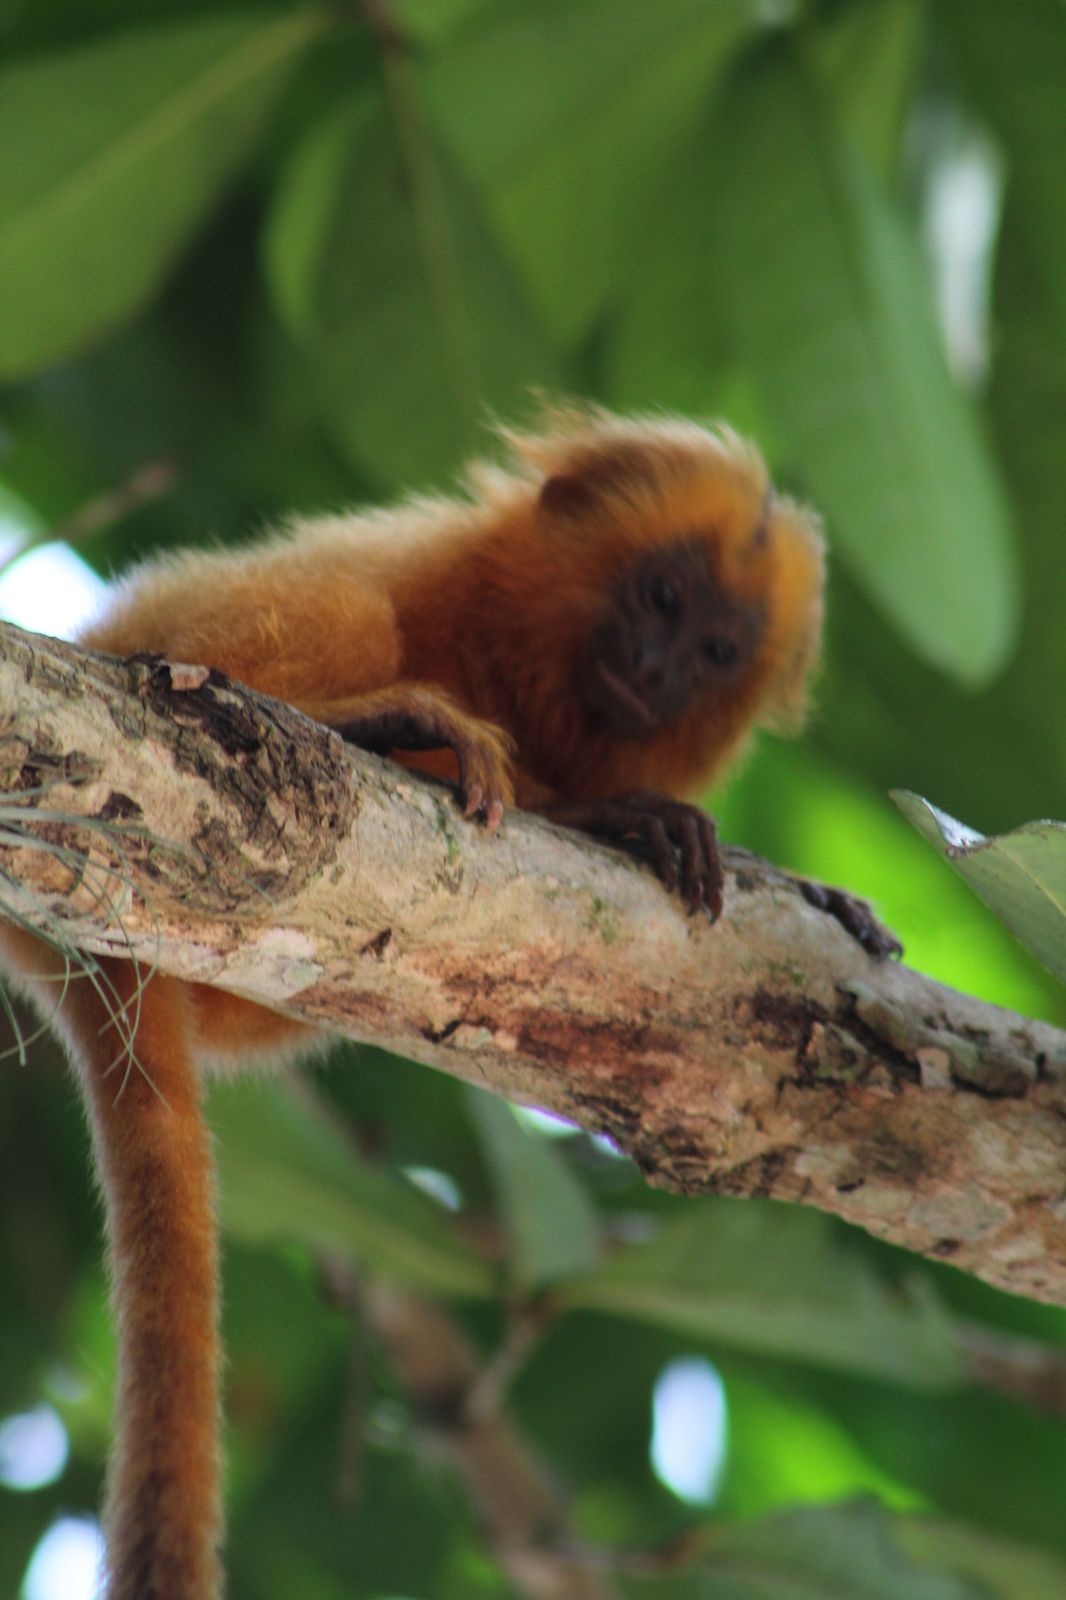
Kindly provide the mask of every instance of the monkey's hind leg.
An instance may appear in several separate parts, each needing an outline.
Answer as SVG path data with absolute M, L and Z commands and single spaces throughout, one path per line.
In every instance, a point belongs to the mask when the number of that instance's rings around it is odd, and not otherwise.
M 220 1592 L 218 1549 L 220 1539 L 219 1374 L 217 1254 L 212 1155 L 200 1108 L 200 1083 L 191 1058 L 192 1019 L 189 992 L 175 980 L 145 976 L 131 963 L 104 961 L 100 965 L 113 991 L 105 1002 L 84 977 L 71 983 L 60 1018 L 76 1060 L 90 1114 L 97 1168 L 105 1197 L 112 1299 L 118 1334 L 117 1435 L 111 1462 L 106 1512 L 108 1600 L 215 1600 Z

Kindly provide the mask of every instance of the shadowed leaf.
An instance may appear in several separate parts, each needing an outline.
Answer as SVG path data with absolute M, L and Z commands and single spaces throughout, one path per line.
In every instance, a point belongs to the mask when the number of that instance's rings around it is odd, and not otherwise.
M 219 1139 L 222 1221 L 228 1231 L 249 1242 L 299 1242 L 313 1249 L 345 1253 L 385 1275 L 424 1290 L 460 1295 L 491 1293 L 494 1274 L 462 1243 L 436 1209 L 418 1193 L 361 1161 L 322 1109 L 308 1095 L 288 1086 L 244 1080 L 213 1087 L 208 1118 Z
M 652 1240 L 622 1250 L 594 1272 L 568 1283 L 562 1292 L 566 1303 L 646 1320 L 698 1337 L 914 1386 L 935 1387 L 958 1382 L 962 1369 L 948 1320 L 917 1280 L 913 1292 L 882 1282 L 870 1265 L 849 1250 L 845 1235 L 820 1216 L 785 1207 L 718 1200 L 711 1204 L 693 1204 L 661 1228 Z

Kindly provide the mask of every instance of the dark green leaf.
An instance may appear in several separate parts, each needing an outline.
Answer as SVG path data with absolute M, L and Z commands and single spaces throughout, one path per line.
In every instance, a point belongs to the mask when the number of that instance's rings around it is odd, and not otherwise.
M 934 1517 L 915 1517 L 897 1520 L 895 1527 L 901 1544 L 915 1560 L 941 1568 L 946 1568 L 976 1583 L 989 1586 L 997 1600 L 1061 1600 L 1066 1591 L 1066 1563 L 1043 1550 L 1002 1537 L 972 1523 L 949 1523 Z
M 691 1595 L 692 1600 L 996 1600 L 987 1587 L 915 1563 L 894 1536 L 891 1520 L 872 1500 L 836 1507 L 799 1510 L 736 1528 L 717 1529 L 707 1540 L 706 1554 L 698 1564 L 699 1581 L 692 1589 L 685 1589 L 686 1579 L 630 1588 L 635 1600 L 670 1600 Z
M 1066 353 L 1066 207 L 1063 203 L 1062 153 L 1066 143 L 1066 26 L 1062 0 L 1024 0 L 1023 4 L 1006 6 L 995 0 L 953 0 L 933 12 L 947 28 L 968 84 L 974 92 L 974 110 L 1001 134 L 1006 149 L 1009 193 L 1016 196 L 1030 248 L 1039 265 L 1057 318 L 1060 352 Z

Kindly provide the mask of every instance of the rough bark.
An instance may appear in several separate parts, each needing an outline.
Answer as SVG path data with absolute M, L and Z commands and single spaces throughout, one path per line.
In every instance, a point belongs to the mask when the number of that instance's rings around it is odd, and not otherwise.
M 0 903 L 84 950 L 133 953 L 168 972 L 221 986 L 330 1029 L 378 1044 L 610 1134 L 654 1183 L 685 1192 L 770 1196 L 826 1208 L 902 1246 L 950 1261 L 1006 1289 L 1066 1304 L 1066 1035 L 942 987 L 899 964 L 874 964 L 832 918 L 808 906 L 790 877 L 740 850 L 727 851 L 726 913 L 715 928 L 688 918 L 639 863 L 516 811 L 494 838 L 460 818 L 450 793 L 352 749 L 296 712 L 213 676 L 146 659 L 125 663 L 0 626 Z

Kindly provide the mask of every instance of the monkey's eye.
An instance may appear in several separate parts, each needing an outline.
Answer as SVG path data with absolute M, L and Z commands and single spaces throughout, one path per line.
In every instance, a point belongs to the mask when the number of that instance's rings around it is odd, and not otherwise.
M 677 614 L 679 607 L 679 597 L 673 585 L 663 576 L 654 576 L 650 581 L 648 587 L 648 598 L 652 607 L 665 617 L 672 617 Z
M 722 667 L 729 667 L 735 663 L 738 652 L 736 642 L 724 636 L 713 636 L 704 644 L 704 652 L 707 658 L 716 665 Z

